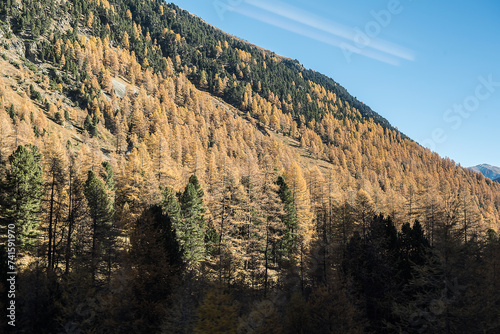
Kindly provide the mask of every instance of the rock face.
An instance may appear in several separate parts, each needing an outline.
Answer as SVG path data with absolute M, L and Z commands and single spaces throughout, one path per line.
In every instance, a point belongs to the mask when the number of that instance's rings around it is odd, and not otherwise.
M 0 39 L 4 42 L 10 43 L 9 48 L 19 55 L 20 57 L 28 59 L 32 62 L 36 62 L 36 57 L 39 51 L 38 48 L 38 44 L 34 41 L 27 40 L 23 40 L 15 36 L 8 39 L 5 38 L 6 33 L 0 28 Z
M 26 58 L 33 62 L 36 60 L 36 56 L 38 52 L 38 46 L 36 42 L 26 42 L 25 45 L 25 58 Z
M 11 48 L 14 49 L 17 54 L 23 57 L 27 56 L 26 55 L 26 47 L 24 43 L 24 42 L 17 38 L 13 38 L 11 42 Z
M 126 85 L 123 83 L 115 79 L 112 79 L 112 83 L 115 91 L 115 95 L 121 98 L 124 98 L 126 94 Z

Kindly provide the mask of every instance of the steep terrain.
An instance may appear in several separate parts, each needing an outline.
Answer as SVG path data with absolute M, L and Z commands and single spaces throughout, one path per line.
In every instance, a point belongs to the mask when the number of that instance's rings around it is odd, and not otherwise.
M 422 316 L 422 326 L 438 333 L 448 326 L 465 330 L 472 328 L 481 299 L 495 306 L 496 267 L 485 252 L 495 252 L 500 215 L 500 184 L 427 150 L 397 131 L 384 118 L 353 97 L 334 80 L 226 34 L 181 9 L 158 1 L 31 1 L 0 1 L 0 219 L 7 226 L 12 220 L 21 225 L 23 287 L 43 287 L 44 294 L 36 298 L 25 292 L 23 320 L 39 332 L 62 332 L 62 327 L 84 332 L 237 332 L 280 332 L 280 320 L 287 332 L 325 332 L 329 327 L 352 333 L 387 330 L 411 331 L 416 324 L 406 324 L 411 315 L 436 311 L 429 319 Z M 18 183 L 35 176 L 13 177 L 27 162 L 44 170 L 41 195 L 23 208 L 22 220 L 9 208 L 10 198 L 24 199 Z M 466 289 L 442 295 L 441 282 L 468 285 Z M 494 306 L 482 312 L 486 319 L 499 319 Z M 32 144 L 42 154 L 20 148 Z M 499 325 L 493 322 L 482 327 L 486 332 Z M 233 303 L 232 294 L 237 294 L 243 304 Z M 435 310 L 435 303 L 448 309 Z
M 49 7 L 61 14 L 54 26 L 65 31 L 66 35 L 36 33 L 30 27 L 35 17 L 43 22 L 44 16 L 33 3 L 33 9 L 9 17 L 11 25 L 4 25 L 3 45 L 11 49 L 4 52 L 5 61 L 9 61 L 24 72 L 34 67 L 32 61 L 23 59 L 27 55 L 39 67 L 27 81 L 18 80 L 19 89 L 28 91 L 28 83 L 33 80 L 35 90 L 53 89 L 34 107 L 43 106 L 39 110 L 50 120 L 55 118 L 49 104 L 56 105 L 61 116 L 69 106 L 74 115 L 66 125 L 77 130 L 85 126 L 86 112 L 99 129 L 98 142 L 106 152 L 123 153 L 141 145 L 157 120 L 150 120 L 153 113 L 146 104 L 138 117 L 151 124 L 140 131 L 133 125 L 136 109 L 135 96 L 160 99 L 171 127 L 185 126 L 172 119 L 170 103 L 182 108 L 175 117 L 186 118 L 185 108 L 197 114 L 197 100 L 187 95 L 192 93 L 212 101 L 221 99 L 237 108 L 222 107 L 253 122 L 260 133 L 292 148 L 296 157 L 308 157 L 299 161 L 306 170 L 314 164 L 313 160 L 327 162 L 335 171 L 341 192 L 365 188 L 371 197 L 376 197 L 376 211 L 395 214 L 405 220 L 407 202 L 423 201 L 420 196 L 430 187 L 435 189 L 432 194 L 463 192 L 482 208 L 492 208 L 483 213 L 485 227 L 494 227 L 498 221 L 498 189 L 448 160 L 444 160 L 409 140 L 392 128 L 387 121 L 356 100 L 334 81 L 266 51 L 234 38 L 208 25 L 198 18 L 172 5 L 161 7 L 156 1 L 138 6 L 132 0 L 119 5 L 107 1 L 86 5 L 78 0 L 72 8 L 68 3 L 61 7 L 51 0 Z M 82 15 L 78 29 L 68 29 L 78 15 Z M 125 132 L 116 139 L 119 120 Z M 25 33 L 6 38 L 12 29 Z M 204 147 L 202 137 L 191 128 L 190 136 L 198 137 Z M 300 142 L 301 152 L 289 144 Z M 127 84 L 129 99 L 122 99 Z M 225 104 L 218 102 L 209 104 L 220 108 Z M 96 39 L 89 38 L 92 33 L 102 36 Z M 190 88 L 187 79 L 199 88 Z M 129 10 L 139 13 L 134 18 Z M 185 160 L 180 167 L 186 169 Z M 411 217 L 418 213 L 412 209 Z M 124 102 L 131 105 L 121 108 Z M 13 102 L 4 100 L 6 106 Z M 96 126 L 86 123 L 93 130 Z M 208 146 L 204 154 L 210 154 Z

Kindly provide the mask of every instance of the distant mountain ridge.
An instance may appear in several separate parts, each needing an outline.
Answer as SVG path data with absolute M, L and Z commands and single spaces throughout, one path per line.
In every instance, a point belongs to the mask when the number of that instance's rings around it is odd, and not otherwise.
M 472 167 L 469 168 L 469 169 L 482 174 L 486 177 L 498 182 L 500 182 L 500 167 L 494 166 L 487 164 L 483 164 Z

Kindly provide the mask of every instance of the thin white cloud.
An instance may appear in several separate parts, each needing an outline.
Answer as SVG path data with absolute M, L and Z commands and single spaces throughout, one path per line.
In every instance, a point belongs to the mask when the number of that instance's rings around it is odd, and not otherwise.
M 358 47 L 357 40 L 357 34 L 356 30 L 350 27 L 337 23 L 278 0 L 269 1 L 261 0 L 244 0 L 248 4 L 258 8 L 277 15 L 302 24 L 341 38 L 345 39 L 351 44 L 353 48 L 362 49 L 367 49 L 371 48 L 398 58 L 413 61 L 415 58 L 414 52 L 393 43 L 377 38 L 370 38 L 369 44 L 362 48 Z M 367 53 L 362 50 L 361 54 Z M 360 27 L 361 30 L 365 27 Z
M 399 66 L 400 64 L 397 58 L 368 48 L 358 48 L 335 35 L 329 34 L 302 26 L 297 25 L 294 21 L 283 19 L 274 15 L 270 15 L 265 12 L 253 10 L 255 9 L 239 6 L 229 8 L 229 10 L 245 16 L 280 28 L 308 38 L 310 38 L 329 45 L 344 49 L 344 52 L 349 52 L 360 55 L 382 62 L 395 66 Z

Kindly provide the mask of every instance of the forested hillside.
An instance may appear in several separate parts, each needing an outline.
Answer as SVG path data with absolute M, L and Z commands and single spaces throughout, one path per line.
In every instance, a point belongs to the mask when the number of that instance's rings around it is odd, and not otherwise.
M 15 299 L 15 329 L 6 322 L 2 328 L 24 333 L 393 333 L 479 333 L 500 331 L 500 242 L 497 234 L 500 215 L 500 185 L 417 145 L 331 79 L 291 61 L 230 36 L 177 7 L 155 0 L 0 1 L 0 218 L 2 226 L 1 308 L 5 310 Z M 10 297 L 9 272 L 16 270 L 15 298 Z

